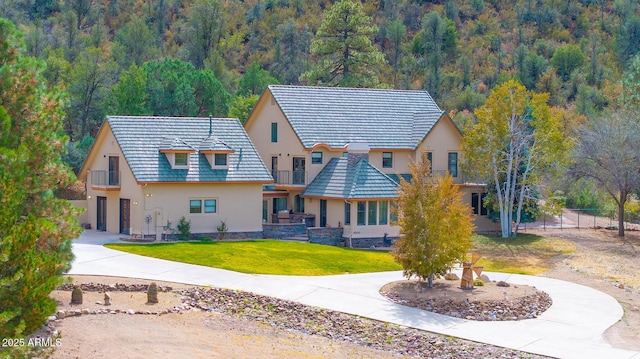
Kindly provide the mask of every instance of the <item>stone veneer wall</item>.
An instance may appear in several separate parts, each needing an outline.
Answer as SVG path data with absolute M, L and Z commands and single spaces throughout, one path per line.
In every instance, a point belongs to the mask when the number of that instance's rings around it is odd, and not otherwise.
M 224 237 L 225 241 L 227 239 L 263 239 L 263 231 L 253 231 L 251 232 L 227 232 Z M 195 233 L 191 236 L 198 239 L 202 239 L 208 237 L 214 240 L 218 240 L 219 236 L 218 232 L 214 232 L 210 233 Z
M 370 248 L 372 245 L 378 248 L 382 247 L 387 248 L 391 246 L 388 244 L 385 245 L 384 240 L 381 236 L 376 238 L 351 238 L 353 248 Z M 388 241 L 394 242 L 399 238 L 395 237 L 387 237 Z M 349 244 L 349 239 L 345 237 L 345 245 L 348 246 Z
M 310 243 L 324 244 L 337 246 L 342 240 L 343 232 L 343 228 L 314 227 L 308 229 L 308 235 Z
M 307 228 L 306 224 L 302 223 L 263 223 L 263 238 L 272 238 L 279 239 L 305 235 L 307 234 Z

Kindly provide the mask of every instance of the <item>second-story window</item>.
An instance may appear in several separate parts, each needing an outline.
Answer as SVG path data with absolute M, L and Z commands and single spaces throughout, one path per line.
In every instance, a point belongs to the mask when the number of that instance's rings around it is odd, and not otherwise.
M 385 168 L 392 168 L 393 166 L 393 157 L 392 152 L 383 152 L 382 155 L 382 167 Z
M 322 164 L 323 162 L 323 153 L 321 152 L 312 152 L 312 164 Z
M 188 164 L 188 154 L 186 153 L 175 153 L 174 156 L 174 165 L 177 166 L 187 166 Z
M 452 177 L 457 177 L 458 175 L 458 153 L 456 152 L 450 152 L 448 155 L 448 170 Z
M 278 142 L 278 124 L 274 122 L 275 123 L 271 123 L 271 142 L 275 143 Z
M 216 153 L 214 156 L 214 162 L 215 166 L 226 166 L 227 164 L 227 154 L 225 153 Z

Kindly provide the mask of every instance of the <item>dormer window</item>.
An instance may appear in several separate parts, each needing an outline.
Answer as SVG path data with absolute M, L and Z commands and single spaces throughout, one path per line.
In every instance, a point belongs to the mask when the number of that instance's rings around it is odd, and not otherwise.
M 215 136 L 211 135 L 204 139 L 199 148 L 199 152 L 204 155 L 207 160 L 211 166 L 212 169 L 229 169 L 229 155 L 235 152 L 234 150 L 230 148 L 227 144 Z
M 190 145 L 184 141 L 178 138 L 164 138 L 159 148 L 160 152 L 165 154 L 167 160 L 173 169 L 188 169 L 190 164 L 190 154 L 196 150 Z
M 227 154 L 225 153 L 215 153 L 214 156 L 214 165 L 215 167 L 222 166 L 227 166 Z
M 174 156 L 174 166 L 177 167 L 184 167 L 188 166 L 188 154 L 186 153 L 175 153 Z

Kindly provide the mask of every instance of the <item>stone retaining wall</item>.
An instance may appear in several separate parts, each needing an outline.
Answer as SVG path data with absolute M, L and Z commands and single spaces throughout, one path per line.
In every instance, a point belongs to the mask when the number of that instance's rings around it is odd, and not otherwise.
M 337 246 L 342 240 L 343 232 L 343 228 L 314 227 L 308 229 L 308 234 L 310 243 L 316 243 L 321 244 L 332 245 Z
M 264 238 L 263 231 L 254 231 L 250 232 L 227 232 L 224 236 L 224 240 L 231 239 L 260 239 Z M 192 234 L 192 236 L 198 239 L 209 238 L 213 240 L 218 240 L 219 236 L 218 232 L 214 232 L 210 233 L 202 233 Z
M 390 243 L 384 243 L 384 238 L 379 237 L 375 238 L 351 238 L 353 248 L 371 248 L 371 246 L 375 246 L 376 248 L 385 247 L 390 247 Z M 399 238 L 396 237 L 387 237 L 387 241 L 393 242 Z M 349 240 L 348 238 L 345 239 L 347 247 L 349 244 Z
M 263 223 L 263 238 L 272 238 L 276 239 L 289 238 L 297 236 L 302 236 L 307 234 L 307 228 L 306 224 L 302 223 Z

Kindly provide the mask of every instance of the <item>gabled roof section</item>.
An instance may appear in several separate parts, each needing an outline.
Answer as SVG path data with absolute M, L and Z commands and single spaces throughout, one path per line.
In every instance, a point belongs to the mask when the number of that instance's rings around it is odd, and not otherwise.
M 339 148 L 354 142 L 365 142 L 373 149 L 405 149 L 414 150 L 424 138 L 443 113 L 427 91 L 418 91 L 378 89 L 269 85 L 268 89 L 296 133 L 305 148 L 311 148 L 320 142 L 334 148 Z
M 213 136 L 209 136 L 203 140 L 199 147 L 199 151 L 204 153 L 209 152 L 213 152 L 230 153 L 235 151 L 224 142 L 215 136 L 211 135 Z
M 332 158 L 305 190 L 301 195 L 311 197 L 339 198 L 348 199 L 373 199 L 377 198 L 384 199 L 397 198 L 396 188 L 399 184 L 372 165 L 365 159 L 361 159 L 354 166 L 349 166 L 347 157 Z
M 209 139 L 210 122 L 208 118 L 168 117 L 140 117 L 108 116 L 106 120 L 123 152 L 125 158 L 138 182 L 256 182 L 267 183 L 272 182 L 272 178 L 239 121 L 235 119 L 213 119 L 211 126 L 217 140 L 211 146 L 235 151 L 228 156 L 228 169 L 212 169 L 204 154 L 195 150 Z M 172 169 L 164 154 L 160 152 L 162 147 L 169 148 L 190 149 L 189 169 Z
M 175 152 L 187 151 L 192 152 L 196 150 L 190 145 L 183 140 L 179 138 L 172 138 L 166 137 L 168 138 L 164 138 L 160 144 L 159 149 L 162 152 L 170 152 L 177 151 Z

